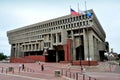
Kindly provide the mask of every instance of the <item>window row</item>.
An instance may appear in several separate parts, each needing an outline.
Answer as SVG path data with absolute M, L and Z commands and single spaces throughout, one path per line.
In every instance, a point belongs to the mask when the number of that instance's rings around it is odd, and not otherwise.
M 36 30 L 34 31 L 28 32 L 21 34 L 16 34 L 15 37 L 14 35 L 12 39 L 18 39 L 26 37 L 38 35 L 39 34 L 51 32 L 52 30 L 63 29 L 68 29 L 82 26 L 88 25 L 88 21 L 84 21 L 82 22 L 78 22 L 64 25 L 60 26 L 53 27 L 49 28 Z M 92 20 L 89 21 L 92 22 Z
M 83 19 L 87 19 L 87 16 L 85 15 L 79 15 L 81 16 L 76 16 L 72 17 L 74 16 L 60 20 L 53 21 L 48 23 L 43 24 L 35 27 L 37 29 L 46 28 L 47 27 L 59 25 L 69 23 L 76 21 L 83 20 Z

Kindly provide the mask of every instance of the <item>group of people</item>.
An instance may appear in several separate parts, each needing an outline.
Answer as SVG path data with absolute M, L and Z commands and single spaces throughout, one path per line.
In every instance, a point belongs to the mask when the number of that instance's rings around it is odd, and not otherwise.
M 21 71 L 22 69 L 22 72 L 25 68 L 24 64 L 20 64 L 19 67 L 19 71 Z M 39 65 L 41 65 L 41 71 L 44 71 L 44 64 L 39 61 Z
M 68 72 L 69 70 L 70 72 L 71 67 L 72 67 L 71 63 L 68 63 L 66 67 Z M 81 68 L 81 72 L 84 73 L 87 71 L 85 69 L 83 65 Z

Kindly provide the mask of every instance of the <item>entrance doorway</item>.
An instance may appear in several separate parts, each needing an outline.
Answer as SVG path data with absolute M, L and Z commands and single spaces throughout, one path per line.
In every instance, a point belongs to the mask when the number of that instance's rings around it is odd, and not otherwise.
M 56 50 L 49 50 L 49 52 L 47 56 L 46 55 L 47 61 L 48 62 L 56 62 L 64 61 L 64 51 L 62 50 L 58 50 L 56 54 Z M 58 60 L 59 61 L 57 61 L 57 60 Z

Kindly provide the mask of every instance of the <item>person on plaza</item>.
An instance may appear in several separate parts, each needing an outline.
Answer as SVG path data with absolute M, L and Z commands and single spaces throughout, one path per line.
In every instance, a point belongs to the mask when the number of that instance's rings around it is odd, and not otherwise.
M 22 64 L 19 64 L 19 73 L 21 69 L 22 68 Z
M 86 71 L 86 69 L 84 67 L 82 73 L 85 73 Z
M 44 69 L 44 65 L 42 63 L 41 65 L 41 71 L 45 70 Z
M 22 70 L 26 69 L 25 68 L 23 63 L 22 66 Z
M 70 62 L 67 66 L 67 70 L 70 71 L 71 66 Z
M 41 63 L 39 60 L 38 64 L 40 65 Z

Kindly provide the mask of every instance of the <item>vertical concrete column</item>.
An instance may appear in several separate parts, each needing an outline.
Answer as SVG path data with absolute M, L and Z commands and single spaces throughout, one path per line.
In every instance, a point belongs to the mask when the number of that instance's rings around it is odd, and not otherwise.
M 32 51 L 32 47 L 31 46 L 32 46 L 30 42 L 29 46 L 30 46 L 30 51 Z
M 31 44 L 31 51 L 33 51 L 33 44 Z
M 36 47 L 37 44 L 35 42 L 35 52 L 37 49 L 37 45 Z
M 68 55 L 68 61 L 72 61 L 72 59 L 73 55 L 72 57 L 71 47 L 72 43 L 71 45 L 72 41 L 71 39 L 68 39 L 67 42 L 68 53 L 67 57 Z
M 53 42 L 53 36 L 51 32 L 51 48 L 53 48 L 53 44 L 52 46 Z
M 97 46 L 98 48 L 97 43 L 97 39 L 95 37 L 94 43 L 95 41 L 94 46 L 95 44 L 94 51 L 95 49 L 94 56 L 95 60 L 97 60 L 98 56 L 97 57 L 98 53 L 97 54 L 98 51 Z
M 59 58 L 58 54 L 58 50 L 56 50 L 56 62 L 58 62 L 58 56 Z
M 38 48 L 40 50 L 41 50 L 41 46 L 39 41 Z
M 16 42 L 15 47 L 15 57 L 18 57 L 18 53 L 17 55 L 18 49 L 18 44 Z
M 84 53 L 85 57 L 84 57 L 86 61 L 88 57 L 88 49 L 87 45 L 88 47 L 87 43 L 88 45 L 87 41 L 86 32 L 84 28 L 83 31 L 83 35 L 84 47 Z
M 95 59 L 94 58 L 94 42 L 93 44 L 94 40 L 93 42 L 93 36 L 92 31 L 89 31 L 89 52 L 91 60 Z
M 64 60 L 67 61 L 68 61 L 68 53 L 67 44 L 65 45 L 63 45 L 64 51 Z
M 30 47 L 28 43 L 28 51 L 30 51 Z
M 26 44 L 23 46 L 25 46 L 24 50 L 26 51 Z
M 21 54 L 20 53 L 20 43 L 18 43 L 17 50 L 18 48 L 17 53 L 17 54 L 19 58 Z
M 72 60 L 76 60 L 76 56 L 75 47 L 75 41 L 73 31 L 72 32 L 72 40 L 71 44 L 72 54 L 71 53 Z
M 44 46 L 44 41 L 41 41 L 41 50 L 43 50 Z
M 15 52 L 13 46 L 11 44 L 11 57 L 15 57 Z
M 58 37 L 57 32 L 55 36 L 56 36 L 56 44 L 58 44 Z

